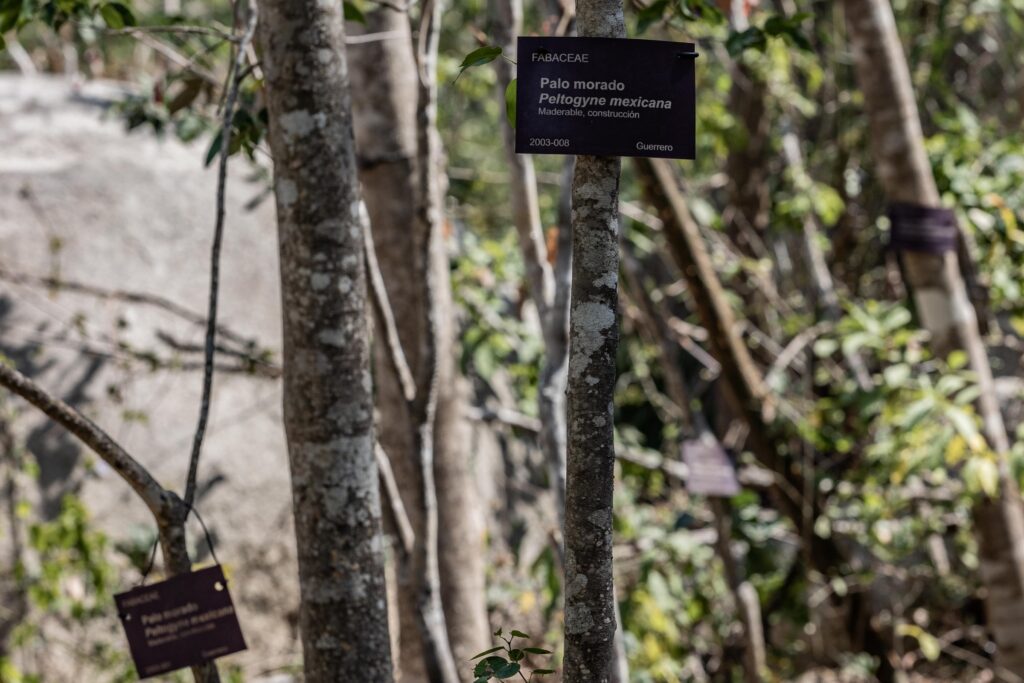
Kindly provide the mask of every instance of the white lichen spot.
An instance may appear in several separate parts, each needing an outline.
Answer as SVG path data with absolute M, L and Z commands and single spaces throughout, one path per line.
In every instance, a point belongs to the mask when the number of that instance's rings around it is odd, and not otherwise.
M 593 419 L 593 423 L 595 426 L 602 427 L 606 425 L 608 420 L 601 416 L 597 416 Z
M 334 51 L 329 49 L 318 49 L 317 52 L 317 57 L 320 63 L 325 65 L 330 63 L 334 56 Z
M 316 122 L 313 116 L 307 110 L 296 110 L 282 115 L 279 120 L 282 129 L 288 138 L 300 137 L 308 134 L 314 130 Z
M 313 273 L 310 277 L 310 283 L 312 288 L 316 291 L 322 290 L 329 286 L 331 278 L 330 275 L 323 273 Z
M 570 376 L 577 379 L 584 374 L 590 362 L 591 357 L 604 343 L 606 330 L 615 324 L 615 312 L 607 305 L 595 302 L 585 302 L 576 307 L 572 312 L 573 352 L 570 362 Z
M 352 290 L 353 284 L 352 280 L 348 276 L 343 276 L 339 279 L 338 286 L 338 290 L 343 294 L 348 294 Z
M 566 593 L 567 597 L 573 597 L 583 590 L 587 587 L 588 580 L 585 574 L 580 573 L 575 575 L 568 584 L 566 588 Z
M 298 193 L 296 184 L 288 178 L 279 177 L 275 185 L 277 202 L 283 208 L 289 208 L 298 198 Z
M 610 508 L 605 508 L 592 512 L 587 518 L 590 523 L 600 529 L 610 529 L 612 520 L 612 512 Z
M 568 605 L 565 612 L 565 630 L 567 634 L 582 634 L 588 632 L 594 624 L 594 620 L 588 607 L 584 604 Z
M 323 344 L 338 347 L 343 347 L 346 342 L 346 336 L 342 330 L 334 329 L 328 329 L 320 332 L 317 336 L 318 341 Z
M 616 288 L 618 281 L 618 273 L 615 271 L 611 271 L 595 281 L 595 285 L 601 287 Z

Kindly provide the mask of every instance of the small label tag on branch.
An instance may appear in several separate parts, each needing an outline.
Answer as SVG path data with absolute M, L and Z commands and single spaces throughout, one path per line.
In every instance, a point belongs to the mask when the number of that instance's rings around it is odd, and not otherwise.
M 908 203 L 899 202 L 889 205 L 888 216 L 891 222 L 891 233 L 890 246 L 895 250 L 939 254 L 950 251 L 956 251 L 958 247 L 959 229 L 955 214 L 951 209 L 927 207 Z
M 738 494 L 741 490 L 733 461 L 718 441 L 710 439 L 685 440 L 682 446 L 683 458 L 688 470 L 687 474 L 686 487 L 690 494 L 694 494 L 721 497 L 730 497 Z
M 114 597 L 135 665 L 141 679 L 206 662 L 247 649 L 221 567 L 215 566 L 175 577 L 162 582 L 137 588 Z

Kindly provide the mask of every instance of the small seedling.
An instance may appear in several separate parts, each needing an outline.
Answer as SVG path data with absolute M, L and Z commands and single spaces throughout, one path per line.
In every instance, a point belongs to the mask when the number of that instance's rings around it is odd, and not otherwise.
M 474 683 L 486 683 L 494 679 L 501 680 L 513 678 L 517 676 L 526 683 L 533 683 L 533 678 L 555 673 L 554 669 L 545 669 L 541 668 L 532 670 L 528 676 L 523 672 L 521 663 L 527 654 L 542 655 L 551 655 L 550 650 L 534 647 L 515 647 L 512 642 L 516 639 L 524 639 L 529 640 L 530 636 L 518 630 L 512 630 L 507 638 L 500 627 L 493 635 L 505 643 L 476 654 L 471 660 L 481 659 L 476 663 L 473 673 L 475 677 Z

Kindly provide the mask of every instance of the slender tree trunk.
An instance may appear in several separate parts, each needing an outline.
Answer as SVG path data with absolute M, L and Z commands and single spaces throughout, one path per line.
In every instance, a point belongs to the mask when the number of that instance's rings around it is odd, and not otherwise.
M 341 5 L 303 0 L 270 0 L 262 5 L 260 22 L 275 178 L 284 318 L 284 413 L 290 460 L 301 591 L 300 622 L 306 681 L 392 680 L 380 519 L 381 511 L 375 457 L 363 235 L 365 216 L 359 192 Z
M 956 250 L 938 254 L 903 251 L 901 256 L 907 281 L 923 326 L 930 332 L 933 351 L 939 358 L 958 348 L 966 352 L 980 390 L 978 405 L 989 444 L 999 457 L 1000 493 L 997 500 L 982 500 L 976 504 L 974 519 L 981 551 L 981 575 L 987 589 L 988 619 L 998 645 L 1001 666 L 1024 676 L 1024 540 L 1024 511 L 1007 460 L 1009 442 L 994 389 L 988 356 L 961 272 Z M 879 180 L 890 201 L 940 208 L 941 201 L 923 143 L 923 135 L 908 69 L 889 0 L 844 0 L 848 34 L 871 128 L 872 145 Z
M 514 222 L 526 271 L 528 288 L 540 319 L 544 350 L 538 389 L 538 414 L 541 426 L 539 441 L 552 475 L 559 535 L 564 534 L 565 498 L 565 450 L 566 446 L 565 393 L 568 346 L 567 294 L 569 282 L 566 277 L 571 261 L 571 251 L 556 253 L 556 264 L 551 264 L 541 220 L 536 179 L 532 156 L 515 153 L 515 132 L 506 118 L 502 117 L 503 136 L 510 179 L 509 190 Z M 521 0 L 491 0 L 492 25 L 490 33 L 507 58 L 495 62 L 498 95 L 503 101 L 505 91 L 515 76 L 511 61 L 516 61 L 516 40 L 521 28 L 523 8 Z M 560 268 L 557 273 L 553 265 Z
M 615 452 L 613 434 L 614 394 L 618 340 L 618 193 L 621 162 L 619 158 L 578 156 L 572 185 L 573 263 L 570 309 L 570 344 L 568 382 L 568 438 L 565 535 L 565 647 L 564 680 L 568 683 L 609 683 L 615 656 L 616 605 L 613 581 L 612 532 Z M 579 33 L 584 37 L 625 37 L 624 12 L 620 0 L 580 0 L 577 5 Z
M 443 200 L 447 190 L 444 157 L 437 125 L 437 62 L 444 0 L 424 0 L 418 32 L 417 71 L 419 82 L 417 116 L 417 158 L 420 171 L 416 198 L 418 220 L 428 236 L 422 258 L 427 265 L 423 285 L 427 303 L 425 309 L 427 328 L 425 364 L 426 387 L 419 415 L 418 451 L 423 488 L 423 529 L 424 579 L 419 602 L 427 674 L 433 683 L 457 683 L 460 677 L 454 659 L 444 597 L 455 610 L 472 611 L 467 605 L 483 606 L 483 594 L 468 595 L 483 584 L 483 555 L 468 537 L 480 527 L 465 522 L 473 517 L 469 511 L 451 508 L 476 500 L 463 498 L 458 491 L 467 491 L 474 486 L 470 468 L 465 465 L 466 443 L 458 439 L 457 423 L 464 418 L 463 411 L 456 409 L 455 376 L 450 284 L 443 236 L 444 224 Z M 441 544 L 455 553 L 460 545 L 469 552 L 459 558 L 465 563 L 441 561 Z M 440 440 L 445 436 L 454 437 L 447 445 Z M 457 630 L 463 637 L 473 638 L 462 629 Z M 464 641 L 461 650 L 469 649 L 472 645 Z M 442 575 L 442 564 L 450 573 Z

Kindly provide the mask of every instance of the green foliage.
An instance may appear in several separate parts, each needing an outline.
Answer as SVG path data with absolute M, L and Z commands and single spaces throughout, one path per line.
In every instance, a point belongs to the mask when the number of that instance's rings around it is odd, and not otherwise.
M 472 51 L 465 57 L 459 67 L 459 76 L 470 68 L 490 63 L 503 54 L 503 49 L 498 46 L 483 46 Z
M 522 664 L 528 655 L 543 656 L 552 655 L 551 651 L 536 647 L 522 647 L 513 644 L 516 639 L 530 639 L 529 635 L 517 630 L 512 630 L 506 638 L 502 629 L 498 629 L 493 635 L 504 643 L 475 655 L 472 659 L 478 661 L 473 668 L 474 683 L 485 683 L 492 680 L 503 680 L 517 677 L 528 683 L 534 680 L 535 675 L 538 679 L 546 675 L 555 673 L 554 669 L 534 668 L 527 677 L 523 671 Z M 500 651 L 503 655 L 496 655 Z
M 29 593 L 34 604 L 48 612 L 58 612 L 79 621 L 85 621 L 105 613 L 108 607 L 113 576 L 113 570 L 107 558 L 108 541 L 104 533 L 90 529 L 88 514 L 80 501 L 71 495 L 64 498 L 60 514 L 52 522 L 40 522 L 29 526 L 30 545 L 38 554 L 39 568 L 28 576 Z
M 766 51 L 769 38 L 780 38 L 787 44 L 808 52 L 814 51 L 810 41 L 801 28 L 801 24 L 812 15 L 805 13 L 799 13 L 789 17 L 774 15 L 768 18 L 761 27 L 752 26 L 742 31 L 732 31 L 725 44 L 730 55 L 737 56 L 748 50 Z

